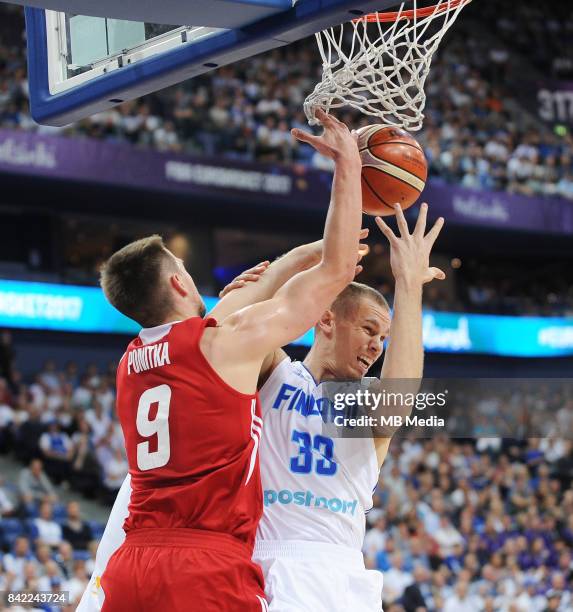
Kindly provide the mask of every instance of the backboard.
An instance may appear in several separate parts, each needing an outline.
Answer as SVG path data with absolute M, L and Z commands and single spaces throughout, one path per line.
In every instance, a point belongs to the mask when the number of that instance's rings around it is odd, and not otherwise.
M 61 126 L 119 104 L 199 75 L 213 69 L 295 41 L 374 10 L 382 10 L 396 4 L 396 0 L 207 0 L 167 0 L 159 5 L 154 2 L 142 2 L 131 8 L 134 3 L 120 3 L 104 0 L 99 3 L 69 0 L 34 0 L 41 8 L 26 7 L 26 15 L 31 113 L 38 123 Z M 191 25 L 179 23 L 186 15 Z

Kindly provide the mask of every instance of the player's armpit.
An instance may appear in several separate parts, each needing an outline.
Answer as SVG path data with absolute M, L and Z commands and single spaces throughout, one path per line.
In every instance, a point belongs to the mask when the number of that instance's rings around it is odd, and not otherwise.
M 260 372 L 257 387 L 259 391 L 266 382 L 276 367 L 288 356 L 283 349 L 277 349 L 267 355 L 263 361 Z

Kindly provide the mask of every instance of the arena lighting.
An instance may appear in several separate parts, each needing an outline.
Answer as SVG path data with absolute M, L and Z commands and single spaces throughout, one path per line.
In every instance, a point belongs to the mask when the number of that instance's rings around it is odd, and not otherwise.
M 425 311 L 423 321 L 425 350 L 429 352 L 486 354 L 519 357 L 553 357 L 573 355 L 573 318 L 553 317 L 519 317 Z M 94 287 L 0 280 L 0 327 L 91 333 L 136 335 L 140 328 L 136 323 L 125 317 L 108 304 L 100 288 Z M 310 347 L 313 339 L 313 329 L 292 344 Z M 212 309 L 218 301 L 216 297 L 203 296 L 208 311 Z

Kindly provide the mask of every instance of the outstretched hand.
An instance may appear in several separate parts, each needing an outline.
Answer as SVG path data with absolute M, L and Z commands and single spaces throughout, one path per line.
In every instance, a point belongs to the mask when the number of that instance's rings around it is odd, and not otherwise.
M 396 236 L 392 229 L 385 223 L 381 217 L 376 217 L 376 223 L 389 242 L 391 251 L 390 256 L 391 268 L 396 281 L 422 285 L 435 279 L 443 280 L 447 277 L 441 269 L 429 266 L 429 257 L 434 244 L 444 224 L 444 220 L 441 216 L 426 235 L 425 235 L 427 218 L 428 204 L 422 203 L 414 231 L 410 233 L 402 208 L 399 204 L 395 205 L 396 215 L 400 236 Z
M 268 261 L 264 261 L 249 269 L 246 270 L 236 277 L 228 284 L 223 289 L 219 294 L 219 298 L 222 298 L 233 290 L 243 287 L 248 282 L 254 282 L 258 281 L 260 277 L 266 270 L 271 263 Z
M 299 141 L 309 144 L 323 155 L 336 161 L 342 159 L 346 159 L 355 163 L 361 165 L 361 160 L 357 143 L 357 135 L 351 133 L 347 126 L 332 115 L 327 113 L 321 109 L 317 109 L 315 115 L 322 125 L 324 129 L 323 134 L 319 137 L 299 129 L 295 129 L 291 130 L 291 134 Z

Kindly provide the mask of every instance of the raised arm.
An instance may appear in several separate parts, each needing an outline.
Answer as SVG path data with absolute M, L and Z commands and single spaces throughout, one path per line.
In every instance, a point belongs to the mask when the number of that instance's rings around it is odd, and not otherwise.
M 226 317 L 246 306 L 272 298 L 281 287 L 297 273 L 311 268 L 321 262 L 323 251 L 323 239 L 298 246 L 277 259 L 271 264 L 266 260 L 251 268 L 244 271 L 232 280 L 218 295 L 221 299 L 213 309 L 210 314 L 219 321 L 223 321 Z M 361 273 L 363 268 L 359 263 L 369 251 L 368 245 L 360 242 L 357 257 L 357 264 L 355 270 L 355 276 Z M 363 228 L 360 234 L 360 240 L 366 239 L 369 233 L 369 229 Z
M 339 292 L 354 279 L 359 242 L 361 219 L 361 162 L 356 142 L 344 124 L 319 110 L 316 114 L 326 129 L 320 138 L 298 130 L 293 131 L 297 138 L 312 145 L 319 151 L 335 160 L 336 165 L 331 200 L 325 227 L 322 258 L 319 263 L 310 269 L 295 275 L 270 299 L 243 309 L 227 318 L 221 325 L 233 334 L 233 345 L 243 359 L 262 359 L 265 355 L 295 339 L 312 327 Z
M 391 266 L 395 281 L 393 312 L 388 345 L 381 374 L 382 379 L 410 379 L 421 380 L 423 373 L 423 363 L 424 355 L 422 337 L 422 293 L 423 285 L 435 279 L 443 280 L 446 276 L 442 270 L 429 266 L 430 252 L 443 226 L 444 218 L 439 218 L 426 236 L 425 232 L 428 206 L 423 202 L 414 231 L 411 235 L 400 205 L 396 206 L 400 237 L 399 239 L 379 216 L 375 221 L 391 244 Z
M 323 250 L 323 239 L 315 242 L 302 245 L 293 249 L 269 265 L 268 261 L 262 262 L 256 266 L 243 272 L 226 286 L 220 294 L 221 300 L 209 314 L 221 322 L 228 316 L 244 307 L 272 298 L 281 287 L 296 274 L 313 267 L 321 261 Z M 280 348 L 272 351 L 266 356 L 262 363 L 259 375 L 259 388 L 263 385 L 274 368 L 286 357 L 286 353 Z M 360 242 L 357 257 L 358 263 L 369 251 L 369 246 Z M 367 239 L 369 229 L 361 229 L 360 240 Z M 363 268 L 357 263 L 355 270 L 355 275 L 359 274 Z
M 227 287 L 219 302 L 210 313 L 217 321 L 222 322 L 230 315 L 245 307 L 272 298 L 276 292 L 282 286 L 297 273 L 308 269 L 320 262 L 322 253 L 322 240 L 318 242 L 299 246 L 293 249 L 269 265 L 268 262 L 263 262 L 257 266 L 244 272 Z
M 414 393 L 418 391 L 423 374 L 424 353 L 422 335 L 422 293 L 423 285 L 435 279 L 443 280 L 446 276 L 442 270 L 429 266 L 429 259 L 431 250 L 443 226 L 444 219 L 440 217 L 426 236 L 425 234 L 428 205 L 424 203 L 421 207 L 414 231 L 410 232 L 401 207 L 396 204 L 396 213 L 400 237 L 396 236 L 389 226 L 379 217 L 375 218 L 377 224 L 390 243 L 390 256 L 392 272 L 395 278 L 395 288 L 392 320 L 389 335 L 389 343 L 384 360 L 381 376 L 381 384 L 386 390 Z M 375 438 L 379 463 L 383 463 L 390 441 L 390 437 Z M 403 418 L 412 411 L 410 407 L 404 407 Z M 394 432 L 388 431 L 389 437 Z

